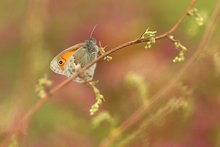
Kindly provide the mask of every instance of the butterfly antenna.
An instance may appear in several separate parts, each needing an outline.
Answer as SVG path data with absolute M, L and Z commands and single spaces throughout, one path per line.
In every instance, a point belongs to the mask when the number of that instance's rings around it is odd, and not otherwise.
M 90 33 L 90 37 L 91 39 L 97 26 L 96 24 L 93 28 L 92 32 Z

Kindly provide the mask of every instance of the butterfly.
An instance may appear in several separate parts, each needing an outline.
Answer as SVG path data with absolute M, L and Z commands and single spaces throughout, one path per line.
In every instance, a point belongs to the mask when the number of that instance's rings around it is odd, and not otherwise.
M 96 43 L 96 39 L 92 37 L 91 37 L 94 30 L 94 28 L 89 39 L 82 43 L 77 44 L 70 47 L 64 50 L 56 56 L 53 59 L 50 64 L 50 67 L 52 71 L 58 74 L 63 75 L 67 77 L 71 77 L 78 71 L 92 61 L 97 58 L 99 51 L 100 53 L 100 48 Z M 81 83 L 85 82 L 90 81 L 93 79 L 94 73 L 96 66 L 96 64 L 94 64 L 86 70 L 83 74 L 75 78 L 74 81 Z

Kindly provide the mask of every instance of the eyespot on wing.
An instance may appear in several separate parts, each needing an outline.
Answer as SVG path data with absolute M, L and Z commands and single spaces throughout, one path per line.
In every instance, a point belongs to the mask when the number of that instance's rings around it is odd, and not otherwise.
M 53 69 L 51 70 L 58 68 L 60 70 L 64 70 L 66 62 L 69 58 L 72 55 L 81 47 L 85 45 L 85 43 L 79 43 L 64 50 L 55 57 L 54 58 L 51 62 L 51 66 L 54 66 L 50 68 Z

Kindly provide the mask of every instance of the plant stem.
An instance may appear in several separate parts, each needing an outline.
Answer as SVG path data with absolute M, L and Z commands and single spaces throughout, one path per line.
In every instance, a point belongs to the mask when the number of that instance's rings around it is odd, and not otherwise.
M 139 38 L 122 44 L 116 47 L 109 50 L 98 57 L 93 61 L 84 67 L 79 71 L 71 78 L 69 78 L 65 80 L 50 90 L 45 97 L 41 99 L 28 111 L 24 115 L 21 120 L 19 124 L 20 124 L 18 128 L 12 133 L 11 133 L 9 137 L 13 135 L 21 133 L 18 131 L 26 132 L 25 127 L 26 129 L 28 125 L 30 120 L 34 113 L 39 110 L 44 103 L 56 92 L 60 90 L 60 89 L 64 87 L 79 75 L 81 74 L 90 67 L 106 56 L 120 50 L 129 46 L 130 46 L 142 43 L 149 41 L 150 40 L 146 38 L 144 39 Z M 138 121 L 141 116 L 145 113 L 146 109 L 143 105 L 142 107 L 135 112 L 119 127 L 120 133 L 121 133 Z M 172 28 L 165 33 L 157 36 L 156 37 L 155 39 L 158 40 L 165 38 L 172 33 L 176 31 L 177 27 L 178 28 L 185 18 L 190 10 L 192 9 L 195 4 L 196 0 L 192 0 L 190 4 L 178 21 L 176 22 Z M 179 78 L 177 76 L 176 80 L 172 80 L 174 81 L 170 83 L 170 86 L 167 86 L 152 98 L 153 99 L 158 99 L 158 97 L 160 97 L 169 90 L 172 86 Z M 103 141 L 103 143 L 99 146 L 105 146 L 108 141 L 107 145 L 108 144 L 116 138 L 111 139 L 111 141 L 107 139 L 111 138 L 112 134 L 110 134 L 110 137 Z M 183 72 L 185 69 L 184 67 Z M 180 73 L 179 76 L 180 78 Z
M 214 10 L 206 28 L 203 36 L 201 41 L 198 46 L 195 52 L 191 57 L 185 64 L 173 79 L 167 84 L 159 90 L 160 91 L 150 98 L 151 100 L 150 104 L 148 106 L 150 107 L 147 107 L 143 105 L 131 115 L 130 115 L 128 119 L 123 122 L 120 126 L 110 133 L 110 135 L 104 140 L 100 143 L 99 147 L 107 147 L 116 139 L 121 136 L 123 132 L 127 130 L 136 123 L 147 114 L 152 107 L 157 103 L 159 103 L 161 99 L 165 100 L 165 99 L 161 97 L 163 96 L 169 92 L 175 85 L 186 73 L 191 65 L 193 65 L 199 57 L 199 56 L 202 51 L 202 50 L 206 49 L 208 45 L 210 42 L 220 18 L 218 17 L 220 14 L 220 0 Z

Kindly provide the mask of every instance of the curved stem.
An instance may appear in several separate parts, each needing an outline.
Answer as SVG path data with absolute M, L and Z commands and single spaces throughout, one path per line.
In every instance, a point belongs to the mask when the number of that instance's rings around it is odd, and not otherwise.
M 147 108 L 145 105 L 143 105 L 131 115 L 130 115 L 128 119 L 123 122 L 120 126 L 110 133 L 110 134 L 106 139 L 102 141 L 99 147 L 106 147 L 108 146 L 125 131 L 136 123 L 148 113 L 151 108 L 156 104 L 154 103 L 159 103 L 159 100 L 161 100 L 163 95 L 167 94 L 175 85 L 177 81 L 179 81 L 186 73 L 189 67 L 194 63 L 195 63 L 199 56 L 202 51 L 202 50 L 206 49 L 215 31 L 217 24 L 218 23 L 220 18 L 218 17 L 220 14 L 220 1 L 219 1 L 209 21 L 201 41 L 197 48 L 192 57 L 188 60 L 175 77 L 174 79 L 173 79 L 160 90 L 160 91 L 150 98 L 152 100 L 148 106 Z M 165 100 L 164 97 L 163 100 Z
M 59 90 L 68 84 L 79 75 L 81 74 L 90 67 L 94 64 L 96 63 L 101 59 L 108 55 L 112 54 L 112 53 L 124 48 L 128 47 L 129 46 L 141 43 L 146 42 L 149 40 L 147 39 L 135 39 L 135 40 L 127 42 L 116 47 L 112 49 L 111 49 L 98 57 L 93 61 L 84 67 L 72 77 L 65 80 L 61 83 L 56 86 L 50 90 L 48 94 L 43 98 L 33 107 L 25 114 L 22 120 L 29 120 L 28 118 L 32 116 L 46 101 L 46 99 L 50 98 L 51 94 L 52 95 Z M 174 26 L 167 32 L 163 34 L 157 36 L 156 39 L 157 40 L 163 39 L 164 38 L 171 33 L 173 33 L 180 25 L 183 21 L 186 16 L 187 16 L 188 12 L 188 11 L 192 9 L 194 5 L 196 0 L 192 0 L 188 8 L 187 8 L 185 12 L 180 18 Z
M 22 127 L 28 125 L 29 122 L 34 113 L 51 97 L 54 93 L 58 91 L 62 88 L 64 87 L 79 75 L 82 73 L 94 64 L 106 56 L 124 48 L 137 44 L 138 44 L 149 41 L 148 39 L 140 39 L 140 38 L 122 44 L 104 53 L 98 57 L 93 61 L 84 67 L 71 78 L 69 78 L 65 80 L 50 90 L 46 96 L 38 101 L 22 118 L 20 124 L 19 128 L 16 129 L 12 135 L 18 133 L 19 130 L 22 130 Z M 165 33 L 157 36 L 155 37 L 157 41 L 158 40 L 165 38 L 170 34 L 176 31 L 176 30 L 180 25 L 183 21 L 187 15 L 190 9 L 191 10 L 192 9 L 196 1 L 197 0 L 192 0 L 190 4 L 184 13 L 180 18 L 174 25 L 172 28 Z M 122 124 L 122 127 L 118 127 L 122 130 L 120 131 L 125 130 L 130 126 L 136 122 L 136 121 L 133 120 L 138 120 L 139 117 L 144 113 L 145 109 L 145 107 L 143 106 L 132 115 L 127 121 Z M 162 96 L 164 92 L 160 92 L 156 97 Z M 163 90 L 166 91 L 166 89 Z M 130 120 L 131 118 L 132 120 L 132 121 Z

